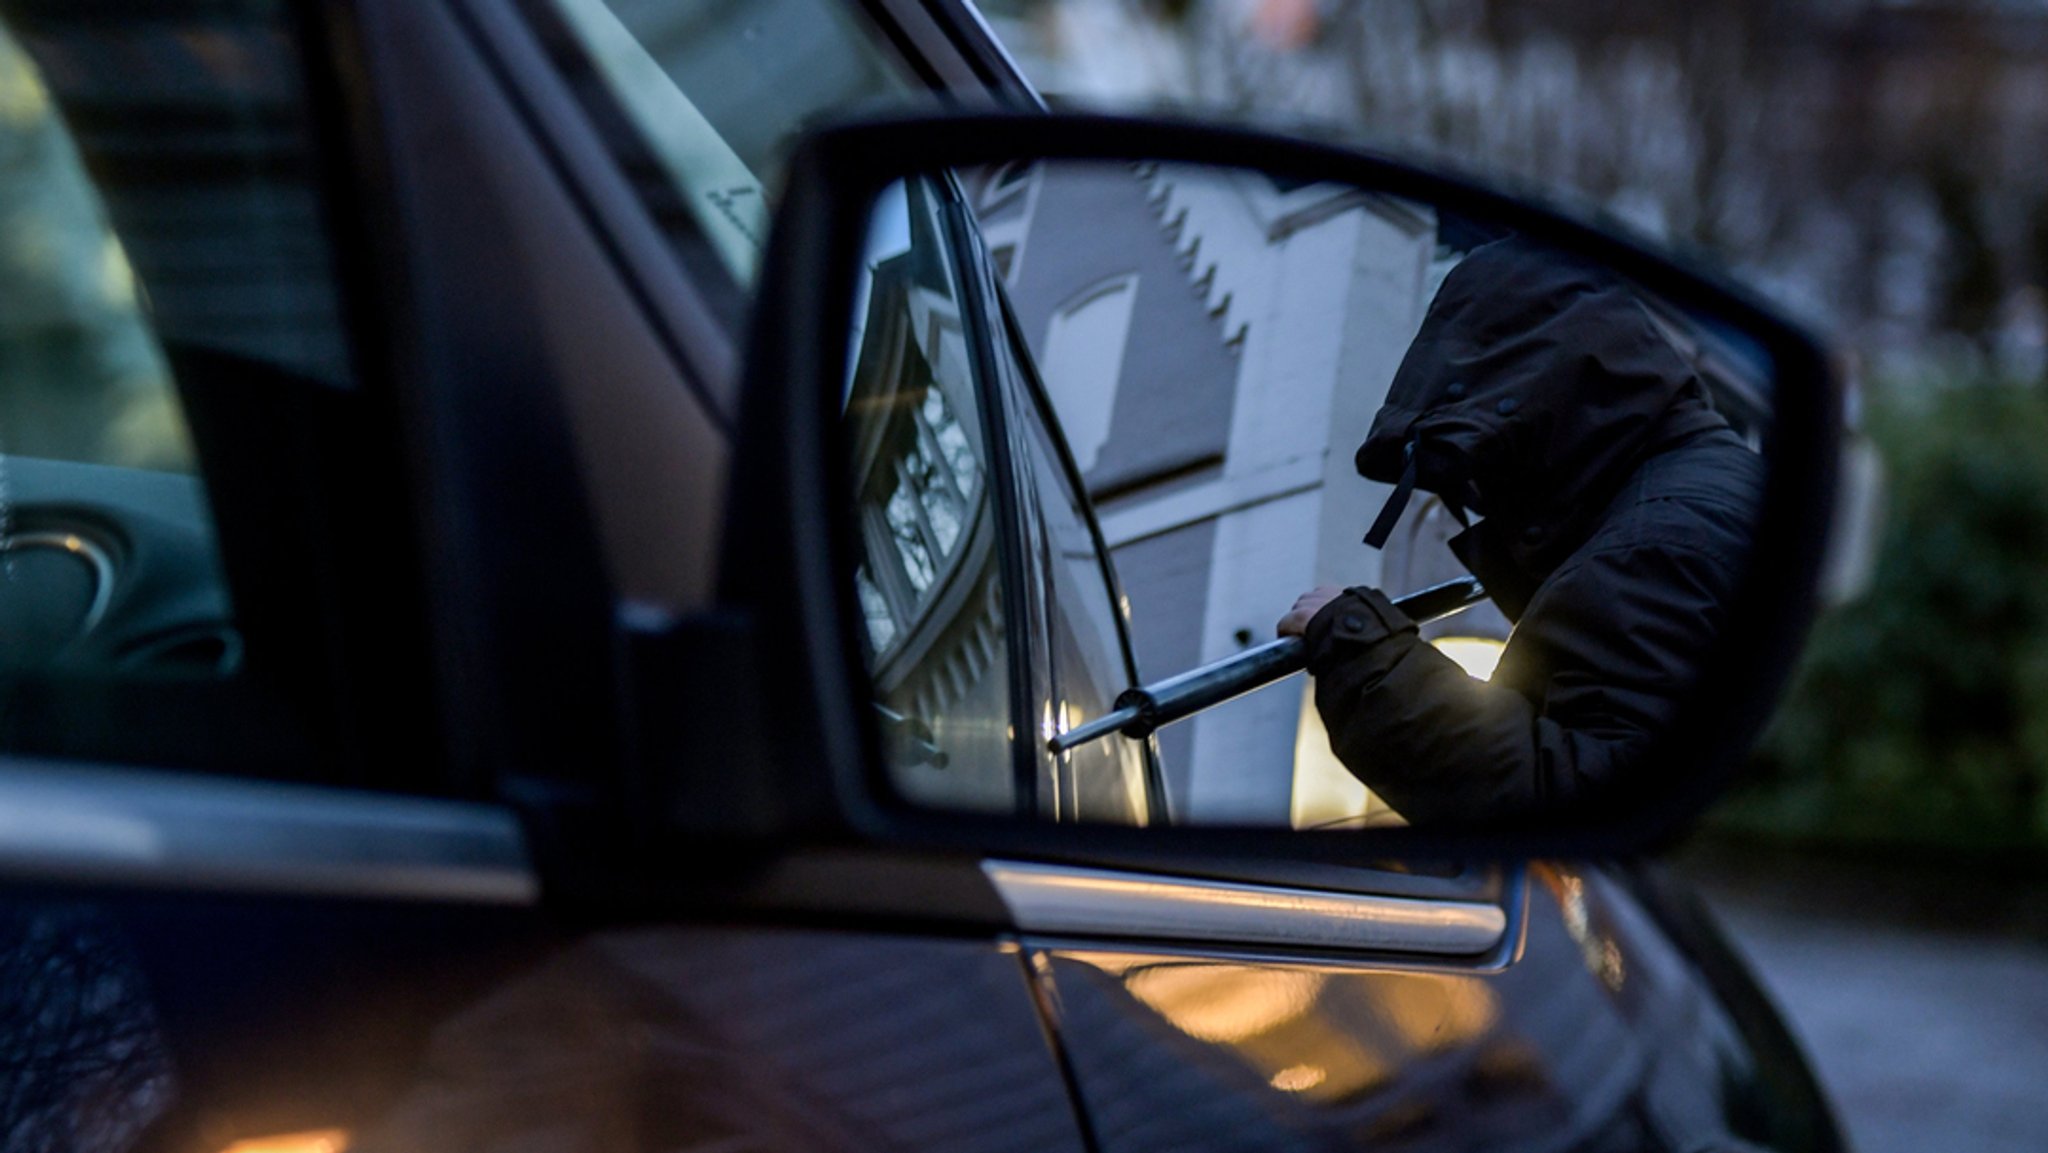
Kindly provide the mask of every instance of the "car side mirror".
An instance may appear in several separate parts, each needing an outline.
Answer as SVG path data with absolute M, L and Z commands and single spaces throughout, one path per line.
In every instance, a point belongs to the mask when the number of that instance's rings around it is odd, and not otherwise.
M 972 113 L 851 125 L 811 134 L 796 151 L 762 275 L 751 362 L 724 596 L 755 613 L 766 651 L 791 656 L 771 726 L 806 821 L 862 836 L 1025 853 L 1069 838 L 1103 852 L 1279 851 L 1331 856 L 1631 851 L 1677 828 L 1711 799 L 1767 719 L 1811 618 L 1835 475 L 1838 393 L 1829 358 L 1810 336 L 1744 291 L 1612 229 L 1397 159 L 1259 132 L 1175 121 Z M 1318 809 L 1302 796 L 1332 782 L 1343 797 Z

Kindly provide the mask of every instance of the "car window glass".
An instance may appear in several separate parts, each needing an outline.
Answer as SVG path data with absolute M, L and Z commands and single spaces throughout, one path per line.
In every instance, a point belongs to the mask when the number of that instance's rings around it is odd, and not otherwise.
M 202 751 L 224 743 L 264 744 L 294 722 L 246 701 L 215 715 L 225 687 L 243 680 L 243 643 L 226 576 L 214 502 L 193 436 L 274 389 L 338 395 L 352 386 L 289 20 L 281 3 L 166 2 L 138 12 L 131 4 L 0 2 L 0 539 L 0 746 L 17 751 L 154 760 L 158 739 L 175 730 Z
M 1084 499 L 1068 477 L 1048 421 L 1026 398 L 1031 470 L 1044 534 L 1053 693 L 1044 711 L 1052 731 L 1063 731 L 1112 711 L 1117 695 L 1134 682 L 1124 655 L 1120 606 L 1105 576 L 1101 552 L 1086 515 Z M 1093 741 L 1057 757 L 1053 767 L 1053 807 L 1060 819 L 1143 824 L 1149 816 L 1146 745 L 1134 740 Z
M 876 210 L 856 308 L 857 326 L 846 403 L 859 557 L 855 576 L 892 783 L 912 800 L 954 808 L 1009 811 L 1017 804 L 1000 534 L 982 405 L 937 188 L 922 180 L 897 185 Z
M 804 121 L 907 91 L 909 75 L 848 4 L 808 0 L 553 0 L 613 99 L 631 123 L 633 140 L 615 140 L 644 193 L 663 213 L 683 252 L 742 291 L 751 285 L 766 232 L 769 196 L 779 180 L 783 148 Z
M 37 69 L 4 29 L 0 33 L 0 201 L 7 232 L 0 249 L 0 402 L 0 451 L 17 456 L 190 471 L 192 465 L 190 439 L 173 393 L 163 352 L 144 314 L 127 253 L 113 231 Z

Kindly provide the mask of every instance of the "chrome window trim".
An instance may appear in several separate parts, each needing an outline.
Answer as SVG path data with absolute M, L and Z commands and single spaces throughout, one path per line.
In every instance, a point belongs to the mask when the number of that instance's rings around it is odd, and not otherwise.
M 1422 899 L 1205 880 L 1088 868 L 987 860 L 982 868 L 1000 895 L 1018 928 L 1027 932 L 1125 939 L 1172 940 L 1470 957 L 1498 948 L 1508 931 L 1508 911 L 1493 902 Z
M 999 86 L 1005 83 L 1026 100 L 1030 109 L 1042 112 L 1049 111 L 1049 107 L 1008 48 L 996 34 L 974 0 L 963 0 L 956 6 L 973 32 L 969 38 L 977 41 L 980 48 L 991 57 L 996 74 L 993 78 Z
M 860 0 L 860 6 L 887 40 L 902 42 L 896 50 L 936 90 L 960 101 L 986 101 L 999 106 L 1021 101 L 1028 109 L 1045 110 L 1044 101 L 992 33 L 971 0 Z
M 79 884 L 242 893 L 522 906 L 538 903 L 539 887 L 517 819 L 509 810 L 487 804 L 380 794 L 326 787 L 0 757 L 0 882 Z

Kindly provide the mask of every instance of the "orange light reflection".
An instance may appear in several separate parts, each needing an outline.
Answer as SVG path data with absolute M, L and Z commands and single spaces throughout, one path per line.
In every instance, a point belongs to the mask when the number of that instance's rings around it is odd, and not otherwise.
M 1102 972 L 1120 977 L 1130 994 L 1188 1037 L 1227 1049 L 1279 1091 L 1311 1100 L 1339 1101 L 1373 1090 L 1419 1056 L 1465 1046 L 1494 1028 L 1500 1012 L 1496 996 L 1482 981 L 1441 975 L 1385 972 L 1355 973 L 1290 967 L 1178 962 L 1148 964 L 1130 955 L 1104 955 L 1087 959 Z
M 345 1153 L 350 1144 L 351 1134 L 346 1130 L 338 1128 L 241 1139 L 227 1146 L 220 1153 Z

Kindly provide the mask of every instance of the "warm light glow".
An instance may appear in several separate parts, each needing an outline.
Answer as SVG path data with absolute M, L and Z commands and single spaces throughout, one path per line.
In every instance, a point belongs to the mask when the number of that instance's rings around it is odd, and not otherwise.
M 1626 980 L 1626 970 L 1623 955 L 1617 942 L 1610 938 L 1602 938 L 1598 975 L 1611 992 L 1619 992 Z
M 1372 809 L 1373 799 L 1364 785 L 1338 761 L 1330 746 L 1328 736 L 1309 687 L 1304 685 L 1297 725 L 1291 798 L 1291 822 L 1295 828 L 1309 828 L 1331 823 L 1364 818 Z
M 1498 1004 L 1493 992 L 1478 980 L 1433 976 L 1389 975 L 1380 983 L 1377 1009 L 1411 1052 L 1433 1052 L 1460 1047 L 1488 1031 L 1498 1018 Z
M 1296 1065 L 1281 1070 L 1273 1075 L 1270 1083 L 1276 1088 L 1288 1092 L 1302 1092 L 1322 1084 L 1328 1078 L 1325 1069 L 1309 1065 Z
M 1618 942 L 1599 930 L 1592 922 L 1583 879 L 1565 867 L 1553 864 L 1536 866 L 1533 873 L 1557 899 L 1564 928 L 1578 946 L 1587 968 L 1611 990 L 1618 992 L 1626 980 L 1626 963 Z
M 220 1153 L 345 1153 L 350 1143 L 350 1133 L 341 1129 L 321 1130 L 243 1139 L 228 1145 Z
M 1369 789 L 1335 757 L 1311 688 L 1304 685 L 1297 725 L 1290 816 L 1294 829 L 1326 827 L 1363 828 L 1397 827 L 1407 824 L 1403 817 Z
M 1127 974 L 1126 984 L 1131 993 L 1189 1036 L 1213 1043 L 1238 1043 L 1307 1014 L 1325 979 L 1320 974 L 1296 970 L 1247 968 L 1234 965 L 1162 965 Z
M 1441 637 L 1430 642 L 1440 651 L 1457 663 L 1469 676 L 1482 681 L 1489 680 L 1497 666 L 1504 648 L 1504 642 L 1498 639 L 1478 637 Z
M 1229 964 L 1163 962 L 1155 957 L 1127 954 L 1079 954 L 1071 956 L 1107 974 L 1120 974 L 1127 991 L 1189 1037 L 1216 1045 L 1276 1089 L 1315 1102 L 1345 1102 L 1393 1078 L 1399 1065 L 1388 1058 L 1387 1045 L 1400 1043 L 1392 1028 L 1358 1028 L 1362 998 L 1371 1005 L 1386 975 L 1374 972 L 1368 980 L 1358 973 Z

